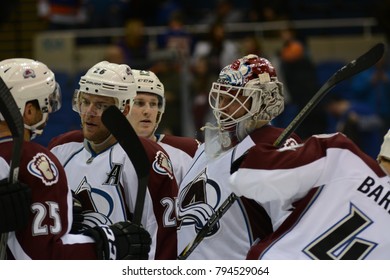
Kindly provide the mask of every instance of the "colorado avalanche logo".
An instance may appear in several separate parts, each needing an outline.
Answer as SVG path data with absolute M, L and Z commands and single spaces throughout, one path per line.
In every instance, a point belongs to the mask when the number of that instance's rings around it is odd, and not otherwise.
M 26 69 L 23 73 L 23 77 L 26 78 L 26 79 L 32 77 L 30 78 L 35 78 L 36 76 L 34 70 L 30 69 Z
M 226 67 L 222 69 L 221 73 L 220 73 L 218 81 L 221 83 L 233 85 L 237 86 L 241 86 L 248 80 L 250 75 L 251 75 L 251 70 L 249 66 L 244 64 L 239 64 L 234 67 L 226 66 Z
M 75 192 L 80 200 L 83 207 L 83 213 L 84 219 L 82 223 L 84 230 L 90 228 L 94 227 L 98 225 L 107 224 L 113 224 L 113 221 L 109 217 L 113 214 L 114 204 L 113 198 L 107 193 L 103 190 L 98 188 L 93 188 L 85 176 L 83 178 L 75 190 Z
M 173 179 L 174 178 L 172 164 L 169 158 L 163 152 L 159 151 L 156 154 L 155 159 L 152 165 L 153 170 L 157 173 L 162 175 L 166 175 L 170 177 L 169 178 Z
M 34 176 L 37 177 L 42 180 L 42 181 L 46 186 L 50 186 L 58 182 L 58 170 L 54 163 L 43 153 L 37 153 L 29 163 L 28 162 L 27 168 L 29 172 L 30 173 Z
M 176 206 L 177 208 L 177 216 L 180 222 L 179 227 L 184 226 L 189 226 L 193 225 L 195 227 L 195 231 L 198 232 L 206 225 L 212 215 L 215 214 L 215 210 L 221 199 L 221 190 L 219 185 L 213 180 L 207 177 L 206 170 L 203 170 L 193 181 L 188 184 L 180 191 Z M 220 226 L 219 222 L 217 222 L 212 229 L 208 232 L 206 236 L 210 236 L 215 234 L 219 230 Z

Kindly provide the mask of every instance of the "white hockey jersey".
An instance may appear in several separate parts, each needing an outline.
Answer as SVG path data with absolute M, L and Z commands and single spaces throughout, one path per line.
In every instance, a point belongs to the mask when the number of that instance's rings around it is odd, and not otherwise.
M 204 144 L 201 145 L 194 157 L 191 167 L 181 183 L 177 200 L 177 214 L 179 226 L 178 233 L 178 255 L 194 239 L 197 233 L 207 222 L 210 217 L 220 206 L 232 192 L 229 181 L 232 164 L 246 153 L 250 154 L 253 147 L 264 144 L 271 145 L 283 130 L 270 126 L 265 126 L 255 131 L 236 146 L 213 160 L 204 153 Z M 262 206 L 252 200 L 239 198 L 224 215 L 208 235 L 189 256 L 188 259 L 245 259 L 247 253 L 254 240 L 263 237 L 272 232 L 272 227 L 268 217 Z
M 390 179 L 373 159 L 360 151 L 354 143 L 341 134 L 320 135 L 309 138 L 304 145 L 279 150 L 260 147 L 246 157 L 239 170 L 230 177 L 234 193 L 254 199 L 262 204 L 277 206 L 280 210 L 273 212 L 267 211 L 273 223 L 275 232 L 252 247 L 248 255 L 248 259 L 327 259 L 390 259 Z M 280 224 L 280 212 L 289 208 L 292 212 L 279 227 L 275 223 Z
M 88 211 L 84 216 L 84 224 L 91 227 L 100 224 L 110 224 L 125 220 L 131 220 L 131 216 L 134 211 L 138 188 L 138 181 L 134 167 L 125 152 L 119 144 L 115 144 L 99 154 L 94 153 L 89 147 L 89 143 L 71 142 L 53 147 L 52 152 L 58 157 L 66 172 L 70 188 L 81 198 L 84 211 Z M 151 168 L 143 211 L 142 224 L 152 237 L 152 246 L 149 255 L 149 259 L 176 259 L 176 221 L 174 207 L 174 199 L 177 194 L 177 185 L 174 179 L 169 158 L 164 154 L 159 146 L 153 142 L 139 138 L 143 141 L 145 149 L 151 161 Z M 146 144 L 158 147 L 157 149 L 149 149 Z

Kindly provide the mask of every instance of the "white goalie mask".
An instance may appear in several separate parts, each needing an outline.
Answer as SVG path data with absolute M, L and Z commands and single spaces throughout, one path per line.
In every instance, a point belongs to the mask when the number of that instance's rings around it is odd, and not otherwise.
M 114 97 L 116 106 L 122 111 L 125 109 L 126 104 L 129 104 L 132 99 L 136 96 L 136 86 L 133 74 L 131 68 L 125 64 L 120 64 L 110 63 L 106 61 L 103 61 L 96 64 L 88 70 L 86 74 L 80 78 L 79 85 L 79 89 L 75 91 L 73 99 L 73 110 L 80 113 L 80 97 L 82 93 L 110 97 Z
M 42 113 L 42 119 L 34 125 L 24 125 L 26 129 L 31 130 L 31 139 L 43 132 L 43 128 L 48 118 L 48 114 L 57 111 L 61 106 L 61 92 L 60 87 L 56 81 L 54 74 L 44 63 L 30 59 L 22 58 L 14 58 L 12 59 L 7 59 L 0 62 L 0 76 L 8 87 L 18 107 L 22 116 L 23 116 L 26 104 L 33 101 L 37 102 Z M 0 115 L 0 119 L 3 120 L 3 116 Z
M 217 82 L 214 82 L 209 93 L 209 103 L 212 109 L 217 122 L 217 127 L 214 132 L 206 131 L 205 137 L 206 147 L 209 140 L 212 143 L 210 150 L 212 154 L 219 154 L 215 147 L 220 146 L 221 151 L 228 149 L 235 143 L 243 139 L 256 128 L 269 122 L 283 111 L 284 107 L 283 85 L 278 81 L 275 69 L 267 59 L 251 54 L 235 61 L 221 70 Z M 209 126 L 205 126 L 206 129 L 213 129 Z
M 238 138 L 241 139 L 251 132 L 259 121 L 268 122 L 280 114 L 284 108 L 284 98 L 282 89 L 282 85 L 277 78 L 275 69 L 267 59 L 258 57 L 257 55 L 248 55 L 235 61 L 222 69 L 219 75 L 218 81 L 213 84 L 209 94 L 209 102 L 220 129 L 226 131 L 232 131 L 235 127 Z M 227 108 L 237 106 L 236 110 L 227 112 Z

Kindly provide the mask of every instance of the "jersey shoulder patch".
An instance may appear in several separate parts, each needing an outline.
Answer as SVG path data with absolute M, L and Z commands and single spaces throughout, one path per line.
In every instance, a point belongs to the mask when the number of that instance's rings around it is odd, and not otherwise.
M 38 178 L 42 181 L 44 185 L 49 186 L 50 186 L 58 182 L 58 176 L 59 172 L 55 164 L 54 163 L 46 154 L 42 153 L 37 153 L 27 165 L 27 169 L 29 173 Z
M 171 161 L 167 155 L 163 152 L 161 151 L 157 151 L 155 158 L 152 164 L 152 167 L 155 172 L 161 175 L 164 175 L 169 176 L 170 179 L 173 179 L 174 177 L 173 173 L 173 169 Z

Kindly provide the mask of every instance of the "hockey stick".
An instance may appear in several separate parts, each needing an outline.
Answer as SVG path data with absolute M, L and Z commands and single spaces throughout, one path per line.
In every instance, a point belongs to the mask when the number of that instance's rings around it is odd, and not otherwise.
M 322 99 L 329 91 L 339 83 L 350 78 L 355 75 L 367 69 L 377 63 L 384 53 L 384 43 L 378 43 L 363 55 L 344 66 L 331 76 L 293 120 L 283 132 L 276 140 L 273 145 L 276 147 L 280 147 L 283 142 L 292 134 L 299 125 Z M 187 245 L 178 257 L 178 259 L 183 260 L 187 259 L 189 256 L 209 232 L 238 198 L 233 192 L 228 197 L 215 212 L 204 226 L 198 233 L 194 239 Z M 242 161 L 242 158 L 237 159 Z
M 133 223 L 140 225 L 142 216 L 146 191 L 149 177 L 150 163 L 143 145 L 130 123 L 122 113 L 116 106 L 111 106 L 103 112 L 101 119 L 103 123 L 120 144 L 133 164 L 138 178 L 138 190 L 134 212 Z
M 19 165 L 21 157 L 22 147 L 23 143 L 24 125 L 23 117 L 20 113 L 20 111 L 7 86 L 0 77 L 0 111 L 6 122 L 11 132 L 13 140 L 12 156 L 10 164 L 10 170 L 8 180 L 9 183 L 15 183 L 18 181 L 19 169 Z M 8 237 L 8 233 L 1 234 L 0 249 L 0 259 L 6 259 L 6 250 Z

